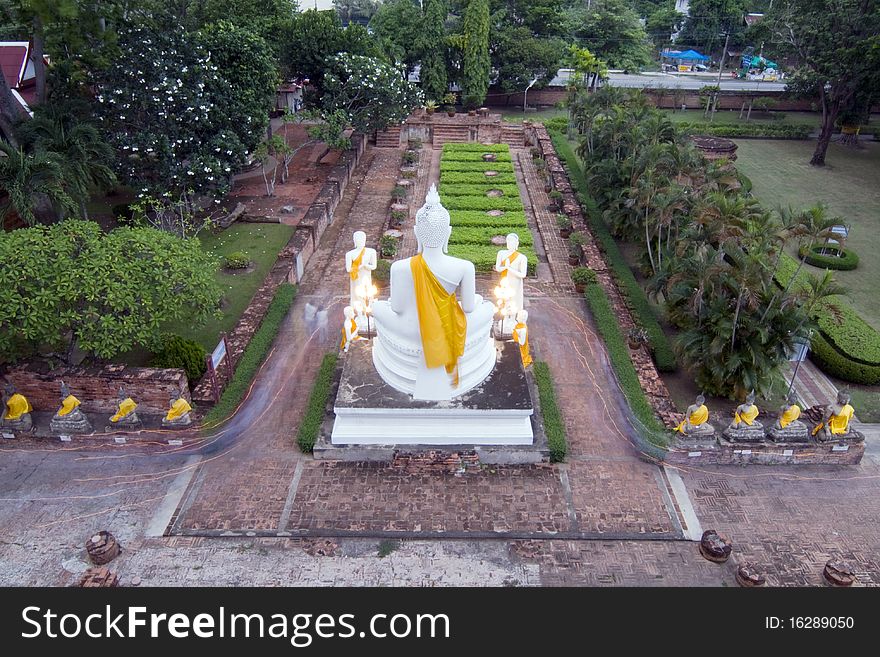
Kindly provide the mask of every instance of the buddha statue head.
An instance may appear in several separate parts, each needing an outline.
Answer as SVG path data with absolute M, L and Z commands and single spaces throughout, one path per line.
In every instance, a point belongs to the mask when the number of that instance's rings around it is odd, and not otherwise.
M 750 393 L 746 396 L 745 403 L 747 405 L 753 405 L 755 400 L 755 391 L 753 390 L 749 392 Z
M 15 394 L 16 390 L 15 386 L 11 382 L 7 382 L 4 387 L 4 398 L 7 399 Z
M 703 394 L 699 394 L 696 398 L 694 404 L 697 406 L 701 406 L 705 404 L 705 397 Z
M 128 396 L 126 393 L 124 386 L 120 386 L 117 393 L 118 400 L 122 401 L 125 400 Z
M 517 233 L 511 233 L 506 236 L 506 245 L 508 250 L 512 251 L 516 251 L 519 246 L 519 238 Z
M 842 406 L 850 403 L 851 399 L 851 396 L 849 392 L 845 390 L 839 390 L 837 396 L 837 403 Z
M 798 401 L 798 397 L 793 391 L 786 396 L 786 401 L 789 406 L 791 406 L 796 405 Z
M 417 211 L 414 231 L 418 242 L 418 251 L 421 252 L 425 249 L 431 249 L 442 248 L 445 254 L 447 251 L 449 238 L 451 234 L 450 214 L 442 205 L 435 185 L 432 184 L 426 197 L 425 204 Z
M 364 231 L 357 231 L 353 233 L 353 242 L 356 249 L 361 249 L 365 247 L 366 243 L 366 235 Z
M 64 400 L 71 395 L 71 393 L 69 387 L 62 380 L 61 383 L 61 399 Z
M 348 305 L 349 306 L 345 306 L 344 311 L 343 309 L 344 317 L 348 320 L 350 320 L 354 318 L 355 314 L 354 308 L 352 306 Z

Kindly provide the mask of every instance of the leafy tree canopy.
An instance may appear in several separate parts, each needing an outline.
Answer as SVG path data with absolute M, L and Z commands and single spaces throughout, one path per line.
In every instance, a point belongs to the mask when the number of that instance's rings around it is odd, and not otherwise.
M 534 38 L 528 28 L 507 26 L 494 29 L 491 36 L 490 52 L 495 81 L 501 89 L 507 92 L 522 91 L 531 83 L 533 79 L 538 78 L 537 88 L 543 86 L 554 77 L 564 59 L 566 51 L 564 40 L 554 38 Z
M 413 70 L 420 60 L 423 52 L 423 44 L 419 36 L 425 28 L 422 13 L 418 6 L 411 0 L 391 0 L 382 4 L 370 22 L 370 27 L 373 33 L 380 43 L 386 55 L 391 62 L 397 64 L 403 64 L 408 72 Z
M 589 6 L 578 6 L 569 10 L 567 16 L 568 27 L 571 35 L 577 39 L 579 44 L 607 62 L 609 67 L 635 71 L 651 62 L 652 57 L 647 35 L 634 10 L 622 0 L 596 0 Z

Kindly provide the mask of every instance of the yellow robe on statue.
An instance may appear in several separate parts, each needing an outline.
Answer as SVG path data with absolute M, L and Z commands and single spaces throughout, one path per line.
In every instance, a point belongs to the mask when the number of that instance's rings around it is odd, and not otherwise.
M 759 413 L 757 406 L 753 404 L 743 413 L 735 412 L 735 423 L 744 423 L 749 426 L 751 426 Z
M 121 402 L 115 415 L 109 419 L 110 421 L 115 423 L 131 414 L 136 409 L 137 405 L 131 397 L 125 399 Z
M 81 402 L 74 396 L 71 394 L 66 397 L 62 402 L 62 405 L 57 414 L 60 416 L 65 416 L 69 414 L 80 405 Z
M 173 403 L 165 418 L 166 421 L 172 421 L 182 416 L 192 410 L 191 406 L 184 398 L 178 398 Z
M 799 419 L 801 412 L 799 405 L 793 404 L 784 411 L 780 420 L 780 427 L 785 428 L 795 421 Z
M 344 350 L 347 344 L 348 340 L 346 334 L 345 325 L 341 328 L 342 336 L 340 346 L 340 350 Z M 349 320 L 346 320 L 350 322 L 350 332 L 353 336 L 356 333 L 357 329 L 356 321 L 353 319 Z M 359 339 L 361 337 L 356 335 L 355 339 Z
M 359 274 L 359 270 L 365 251 L 366 247 L 363 247 L 357 257 L 353 259 L 351 264 L 350 279 L 353 281 L 357 280 Z
M 839 435 L 847 433 L 849 423 L 854 415 L 854 408 L 849 404 L 845 404 L 841 409 L 840 414 L 832 414 L 827 423 L 831 434 Z M 812 432 L 812 435 L 816 435 L 820 431 L 825 424 L 824 422 L 817 425 Z
M 444 366 L 447 373 L 453 375 L 453 386 L 458 386 L 458 360 L 464 353 L 467 325 L 466 316 L 459 304 L 455 293 L 448 293 L 429 269 L 422 254 L 411 257 L 410 266 L 413 278 L 422 344 L 426 366 L 432 368 Z
M 513 330 L 514 339 L 518 344 L 520 349 L 521 359 L 524 367 L 527 367 L 532 364 L 533 360 L 530 354 L 530 351 L 528 337 L 528 329 L 526 324 L 518 321 Z
M 703 404 L 691 414 L 689 418 L 681 422 L 675 429 L 677 431 L 683 433 L 685 432 L 685 426 L 689 423 L 694 426 L 700 426 L 708 420 L 709 414 L 707 406 Z
M 509 267 L 519 256 L 519 251 L 512 251 L 502 262 L 502 264 Z M 502 283 L 504 283 L 509 272 L 506 270 L 502 272 L 500 279 Z
M 3 418 L 6 420 L 18 420 L 26 413 L 30 413 L 33 409 L 28 400 L 22 395 L 18 393 L 14 393 L 6 402 L 7 410 Z

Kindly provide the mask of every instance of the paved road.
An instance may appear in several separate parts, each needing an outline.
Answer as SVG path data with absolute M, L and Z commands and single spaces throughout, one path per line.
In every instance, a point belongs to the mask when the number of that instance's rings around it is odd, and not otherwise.
M 638 75 L 616 74 L 610 74 L 608 84 L 619 87 L 638 88 L 654 88 L 663 87 L 668 89 L 679 88 L 690 90 L 698 90 L 704 86 L 715 84 L 718 77 L 696 77 L 656 73 L 651 75 L 643 74 Z M 728 76 L 722 76 L 720 85 L 722 90 L 727 91 L 784 91 L 786 86 L 784 82 L 749 81 L 733 79 Z

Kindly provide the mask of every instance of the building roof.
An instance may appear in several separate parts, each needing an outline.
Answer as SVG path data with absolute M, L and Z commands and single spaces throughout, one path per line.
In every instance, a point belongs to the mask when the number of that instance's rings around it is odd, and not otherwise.
M 8 85 L 12 88 L 20 87 L 24 80 L 26 70 L 29 57 L 30 46 L 29 42 L 0 42 L 0 67 Z

